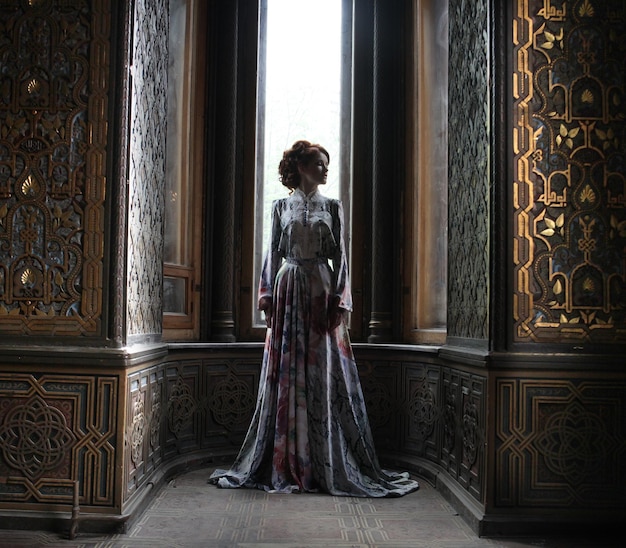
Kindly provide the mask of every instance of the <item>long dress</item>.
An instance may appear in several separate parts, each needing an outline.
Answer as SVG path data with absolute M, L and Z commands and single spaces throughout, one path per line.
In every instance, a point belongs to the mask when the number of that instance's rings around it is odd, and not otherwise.
M 266 336 L 256 410 L 236 461 L 229 470 L 216 470 L 208 480 L 223 488 L 252 487 L 280 493 L 321 491 L 336 495 L 371 497 L 400 496 L 418 489 L 419 485 L 405 473 L 394 473 L 381 469 L 375 450 L 347 328 L 344 321 L 336 329 L 328 330 L 328 309 L 335 300 L 346 312 L 352 309 L 343 231 L 343 209 L 340 201 L 324 197 L 317 190 L 308 195 L 296 188 L 289 197 L 277 200 L 272 205 L 271 241 L 265 259 L 259 287 L 259 298 L 272 296 L 272 325 Z

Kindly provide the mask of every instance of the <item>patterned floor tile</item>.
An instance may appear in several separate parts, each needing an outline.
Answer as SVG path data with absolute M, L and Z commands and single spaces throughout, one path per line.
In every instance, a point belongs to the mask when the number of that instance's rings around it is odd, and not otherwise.
M 554 539 L 480 539 L 434 488 L 423 480 L 419 491 L 400 498 L 377 499 L 329 496 L 325 494 L 281 495 L 246 489 L 220 489 L 206 482 L 212 470 L 191 470 L 173 479 L 162 488 L 128 534 L 101 536 L 81 534 L 72 542 L 54 533 L 0 530 L 0 548 L 44 547 L 83 548 L 326 548 L 529 548 L 601 548 L 602 544 L 590 544 Z

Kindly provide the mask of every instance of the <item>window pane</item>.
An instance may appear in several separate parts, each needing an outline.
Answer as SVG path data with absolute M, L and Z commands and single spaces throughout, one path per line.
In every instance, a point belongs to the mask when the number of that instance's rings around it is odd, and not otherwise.
M 185 231 L 187 224 L 183 221 L 184 175 L 184 149 L 185 121 L 184 117 L 186 109 L 184 93 L 186 80 L 185 75 L 187 15 L 187 0 L 170 0 L 170 25 L 168 67 L 167 147 L 166 168 L 166 193 L 164 251 L 164 262 L 171 264 L 184 264 Z
M 168 276 L 164 276 L 164 284 L 163 282 L 164 294 L 163 307 L 164 313 L 179 314 L 186 314 L 186 279 L 178 278 Z
M 327 184 L 319 189 L 325 196 L 340 198 L 341 68 L 342 0 L 320 0 L 314 3 L 304 0 L 264 0 L 262 12 L 260 55 L 258 140 L 255 253 L 255 280 L 259 278 L 262 260 L 268 242 L 272 201 L 288 195 L 288 190 L 278 181 L 278 166 L 283 152 L 297 140 L 302 139 L 321 144 L 327 149 L 331 157 Z M 260 314 L 256 312 L 254 324 L 262 324 Z M 256 311 L 256 291 L 252 303 Z

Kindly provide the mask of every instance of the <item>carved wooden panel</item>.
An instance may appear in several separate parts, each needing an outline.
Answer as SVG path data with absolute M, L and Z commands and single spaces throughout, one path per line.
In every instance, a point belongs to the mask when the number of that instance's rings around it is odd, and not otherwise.
M 262 354 L 261 350 L 255 359 L 236 357 L 204 359 L 187 359 L 165 363 L 163 402 L 161 406 L 161 417 L 163 432 L 162 451 L 165 459 L 198 450 L 211 450 L 218 454 L 231 454 L 237 452 L 247 431 L 255 408 Z
M 488 61 L 489 52 L 488 31 L 489 27 L 488 0 L 463 1 L 449 0 L 450 61 L 449 65 L 448 198 L 449 202 L 448 239 L 448 306 L 447 329 L 449 337 L 488 339 L 489 230 L 490 161 L 488 155 L 490 147 Z
M 400 377 L 400 363 L 391 364 L 387 361 L 372 361 L 363 359 L 357 362 L 363 395 L 372 433 L 377 448 L 388 450 L 399 448 L 401 421 L 397 419 L 402 416 L 402 401 L 398 398 Z
M 487 378 L 451 368 L 441 368 L 442 387 L 438 411 L 440 415 L 440 451 L 439 464 L 467 490 L 477 500 L 482 501 L 484 494 L 485 470 L 486 409 L 486 396 Z
M 626 472 L 623 464 L 626 448 L 626 383 L 579 379 L 533 379 L 501 378 L 496 381 L 496 422 L 495 501 L 498 506 L 597 508 L 626 503 Z
M 582 0 L 567 2 L 552 0 L 518 0 L 513 27 L 514 62 L 513 85 L 513 133 L 514 175 L 513 187 L 514 337 L 515 341 L 584 342 L 622 342 L 626 331 L 626 171 L 624 155 L 626 116 L 624 34 L 626 8 L 622 0 Z
M 124 498 L 126 499 L 145 482 L 163 461 L 163 441 L 165 410 L 163 391 L 164 391 L 164 365 L 159 365 L 146 368 L 129 376 L 128 381 L 128 392 L 126 402 L 125 447 L 124 466 Z
M 401 444 L 404 448 L 413 454 L 436 461 L 439 453 L 441 415 L 440 386 L 440 369 L 425 365 L 411 364 L 405 366 L 402 385 L 400 393 L 405 421 L 405 431 Z
M 106 183 L 111 5 L 103 0 L 89 2 L 41 0 L 29 2 L 3 0 L 0 4 L 0 332 L 21 335 L 83 336 L 100 334 L 103 302 L 104 205 Z
M 0 484 L 0 507 L 5 503 L 46 503 L 71 504 L 74 482 L 79 481 L 80 505 L 113 506 L 116 463 L 118 450 L 116 438 L 117 424 L 118 380 L 115 376 L 42 375 L 14 373 L 0 373 L 0 477 L 5 478 Z

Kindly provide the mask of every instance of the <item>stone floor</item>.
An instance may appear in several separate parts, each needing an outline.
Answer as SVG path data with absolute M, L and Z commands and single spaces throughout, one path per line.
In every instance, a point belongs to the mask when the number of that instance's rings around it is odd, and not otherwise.
M 91 547 L 95 548 L 140 547 L 157 548 L 161 547 L 234 548 L 256 547 L 307 548 L 323 547 L 344 548 L 462 548 L 485 547 L 520 548 L 525 547 L 566 548 L 590 548 L 626 545 L 599 540 L 534 538 L 500 539 L 478 538 L 455 511 L 431 485 L 422 480 L 420 490 L 403 498 L 369 499 L 337 497 L 322 494 L 288 495 L 269 494 L 255 490 L 223 490 L 207 483 L 211 469 L 189 471 L 174 478 L 160 490 L 150 505 L 127 534 L 99 536 L 80 533 L 71 541 L 59 534 L 0 529 L 0 547 Z

